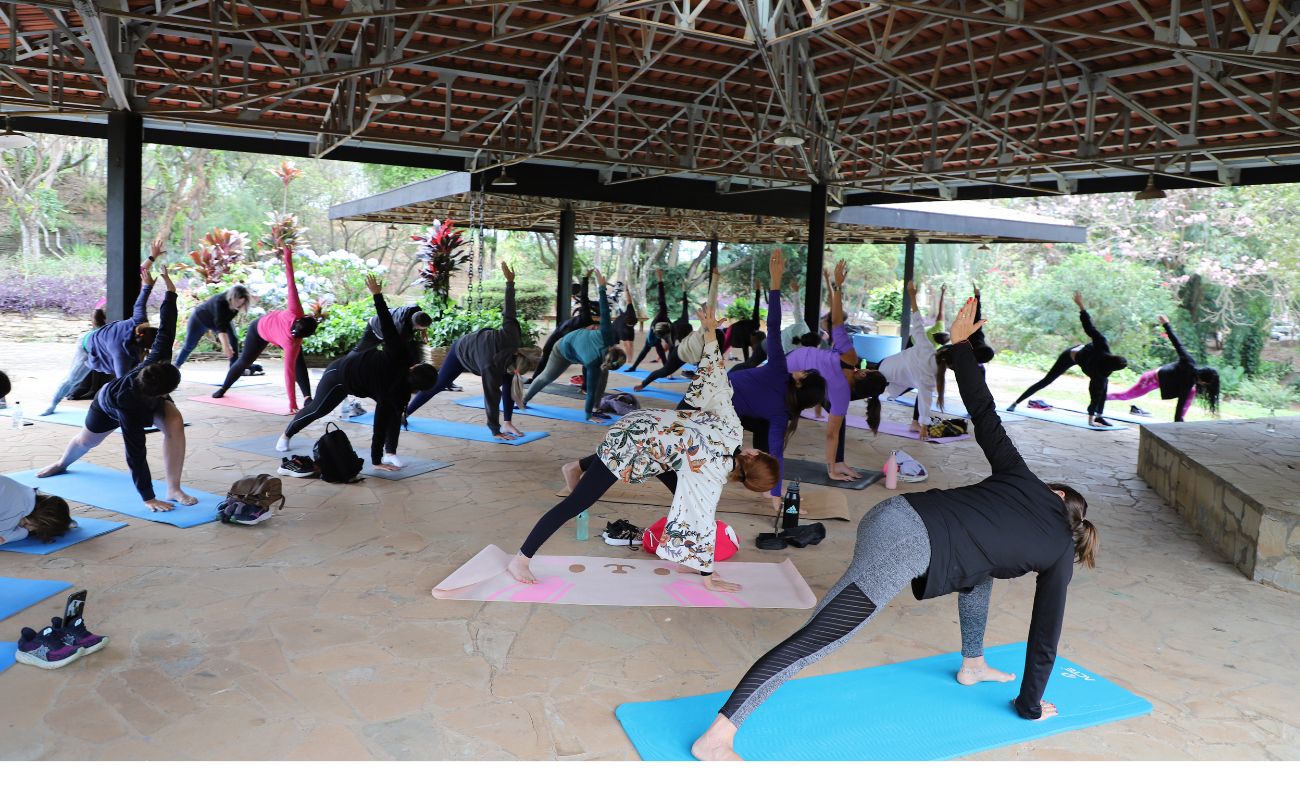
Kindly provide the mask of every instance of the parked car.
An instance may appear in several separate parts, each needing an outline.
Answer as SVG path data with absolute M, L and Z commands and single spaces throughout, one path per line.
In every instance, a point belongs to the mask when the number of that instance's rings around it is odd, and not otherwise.
M 1296 338 L 1298 331 L 1296 325 L 1286 324 L 1276 324 L 1271 327 L 1270 337 L 1273 341 L 1292 340 Z

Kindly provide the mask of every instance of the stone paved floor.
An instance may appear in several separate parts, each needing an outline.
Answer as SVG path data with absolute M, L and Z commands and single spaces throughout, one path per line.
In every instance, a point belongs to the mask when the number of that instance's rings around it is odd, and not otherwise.
M 0 574 L 66 580 L 89 590 L 91 627 L 113 637 L 108 648 L 60 671 L 44 672 L 17 664 L 0 676 L 0 759 L 633 759 L 636 755 L 612 714 L 618 703 L 729 689 L 751 661 L 802 623 L 806 612 L 476 604 L 432 600 L 429 589 L 489 542 L 511 551 L 554 498 L 561 462 L 592 451 L 601 429 L 524 417 L 522 428 L 549 430 L 551 437 L 525 447 L 507 447 L 409 435 L 403 450 L 454 462 L 454 467 L 402 482 L 370 481 L 346 487 L 286 479 L 289 506 L 261 527 L 206 526 L 184 530 L 132 518 L 130 527 L 44 558 L 0 554 Z M 1030 421 L 1007 427 L 1040 476 L 1071 481 L 1087 495 L 1103 538 L 1098 570 L 1078 572 L 1073 584 L 1060 652 L 1152 700 L 1153 715 L 983 753 L 975 759 L 1294 759 L 1300 756 L 1300 690 L 1293 674 L 1300 655 L 1300 596 L 1250 583 L 1200 541 L 1135 474 L 1137 430 L 1102 433 Z M 819 674 L 949 652 L 959 647 L 955 600 L 898 597 L 864 635 L 807 672 Z M 258 457 L 216 447 L 217 442 L 278 431 L 284 419 L 181 401 L 190 438 L 187 483 L 220 494 L 239 475 L 273 466 Z M 849 461 L 874 466 L 902 442 L 932 470 L 931 486 L 953 486 L 980 478 L 987 466 L 974 442 L 934 447 L 852 432 Z M 746 560 L 793 560 L 818 595 L 839 576 L 850 554 L 855 524 L 836 522 L 818 547 L 772 553 L 746 548 Z M 0 345 L 0 364 L 14 377 L 19 396 L 43 399 L 63 374 L 70 350 L 66 345 Z M 39 424 L 20 431 L 0 427 L 0 470 L 40 467 L 57 457 L 73 429 Z M 1026 578 L 997 584 L 987 638 L 990 644 L 1024 640 L 1034 584 Z M 56 613 L 59 601 L 51 599 L 0 623 L 7 637 Z M 1034 375 L 994 364 L 992 383 L 1004 403 Z M 561 532 L 548 552 L 597 555 L 611 552 L 598 538 L 582 544 Z M 657 509 L 598 504 L 592 527 L 611 514 L 648 523 Z M 427 413 L 476 422 L 482 413 L 453 405 L 454 395 L 437 398 Z M 791 449 L 798 456 L 819 458 L 818 426 L 807 423 Z M 855 519 L 890 492 L 874 487 L 849 494 Z M 111 439 L 88 460 L 122 469 L 120 440 Z M 759 518 L 731 519 L 747 544 L 764 526 Z M 903 421 L 907 409 L 887 406 L 888 415 Z M 186 384 L 179 396 L 210 389 Z

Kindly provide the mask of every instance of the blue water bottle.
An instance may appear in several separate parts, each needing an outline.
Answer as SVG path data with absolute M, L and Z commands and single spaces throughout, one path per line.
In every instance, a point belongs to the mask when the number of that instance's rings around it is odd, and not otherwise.
M 577 516 L 576 539 L 579 541 L 588 541 L 589 512 L 585 510 Z

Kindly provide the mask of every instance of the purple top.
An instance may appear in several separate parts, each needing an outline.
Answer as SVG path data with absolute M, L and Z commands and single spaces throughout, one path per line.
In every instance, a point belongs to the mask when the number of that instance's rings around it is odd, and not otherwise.
M 815 369 L 823 376 L 827 384 L 827 396 L 830 402 L 830 415 L 843 417 L 847 415 L 851 397 L 850 386 L 844 374 L 841 359 L 841 354 L 851 351 L 854 347 L 842 324 L 832 328 L 832 348 L 798 347 L 786 355 L 789 372 Z
M 783 450 L 786 430 L 790 420 L 785 403 L 787 385 L 790 373 L 785 352 L 778 346 L 769 349 L 767 362 L 762 366 L 730 373 L 729 378 L 733 388 L 733 406 L 739 416 L 762 418 L 768 421 L 768 443 L 765 451 L 777 459 L 780 470 L 778 483 L 771 491 L 772 496 L 780 497 L 782 493 L 783 467 Z M 779 290 L 769 291 L 767 326 L 768 341 L 779 341 L 781 327 L 781 306 Z

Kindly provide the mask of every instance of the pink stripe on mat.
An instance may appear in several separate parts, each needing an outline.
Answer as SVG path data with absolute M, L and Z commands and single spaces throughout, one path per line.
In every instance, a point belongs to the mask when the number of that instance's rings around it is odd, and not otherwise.
M 260 395 L 242 394 L 228 394 L 221 398 L 213 398 L 207 395 L 198 395 L 185 398 L 191 401 L 226 407 L 284 416 L 293 414 L 289 411 L 287 398 L 279 397 L 269 397 Z
M 716 593 L 704 588 L 702 576 L 677 572 L 674 565 L 649 555 L 638 558 L 604 558 L 573 556 L 536 556 L 530 566 L 539 583 L 530 585 L 518 583 L 505 570 L 511 556 L 490 544 L 432 590 L 432 595 L 439 599 L 550 604 L 804 609 L 813 607 L 817 598 L 789 559 L 779 564 L 728 561 L 718 565 L 718 572 L 727 580 L 743 586 L 738 593 Z
M 895 422 L 890 420 L 881 420 L 879 427 L 879 433 L 891 435 L 920 441 L 919 434 L 911 431 L 909 425 Z M 846 418 L 846 426 L 860 429 L 871 430 L 865 418 L 859 415 L 849 414 Z M 971 438 L 970 433 L 953 437 L 931 438 L 924 441 L 931 444 L 943 444 L 965 440 Z M 801 414 L 802 418 L 825 423 L 827 418 L 817 419 L 810 410 L 806 410 Z

